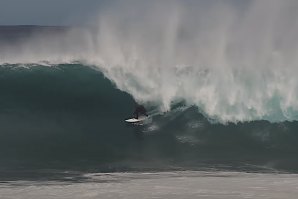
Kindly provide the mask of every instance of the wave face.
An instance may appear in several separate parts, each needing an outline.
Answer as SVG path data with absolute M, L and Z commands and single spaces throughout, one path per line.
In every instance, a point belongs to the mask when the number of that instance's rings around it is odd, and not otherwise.
M 218 123 L 214 123 L 199 112 L 195 106 L 188 107 L 183 103 L 174 104 L 169 112 L 157 114 L 146 125 L 137 127 L 128 126 L 122 121 L 132 114 L 134 107 L 134 99 L 128 94 L 117 89 L 115 84 L 106 79 L 99 70 L 78 64 L 64 64 L 48 66 L 21 64 L 23 65 L 0 65 L 0 88 L 1 92 L 0 103 L 0 167 L 13 167 L 22 168 L 26 167 L 88 169 L 104 171 L 142 170 L 151 169 L 159 170 L 178 169 L 189 169 L 216 168 L 250 170 L 284 170 L 296 172 L 298 167 L 297 155 L 298 151 L 298 122 L 270 123 L 266 121 L 258 121 L 234 124 L 230 123 L 223 125 Z M 148 111 L 156 112 L 158 107 L 152 104 Z

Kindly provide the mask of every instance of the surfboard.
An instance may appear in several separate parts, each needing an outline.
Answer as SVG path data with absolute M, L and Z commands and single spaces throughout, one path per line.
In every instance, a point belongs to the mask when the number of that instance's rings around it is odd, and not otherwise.
M 138 123 L 143 121 L 147 119 L 147 117 L 140 117 L 137 119 L 138 118 L 134 118 L 126 119 L 125 122 L 130 123 Z

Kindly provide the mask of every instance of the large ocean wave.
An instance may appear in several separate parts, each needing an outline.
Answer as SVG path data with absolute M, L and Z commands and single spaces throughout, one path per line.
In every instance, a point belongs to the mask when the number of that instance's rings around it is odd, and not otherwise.
M 93 17 L 86 27 L 38 27 L 34 26 L 10 27 L 0 27 L 0 166 L 43 165 L 42 168 L 52 165 L 99 168 L 105 170 L 159 168 L 202 168 L 205 164 L 209 168 L 216 167 L 284 169 L 297 171 L 297 159 L 298 81 L 297 77 L 298 27 L 297 2 L 289 0 L 281 1 L 277 0 L 249 1 L 239 4 L 234 1 L 187 1 L 133 1 L 128 5 L 119 1 L 102 10 L 98 17 Z M 134 106 L 134 101 L 144 104 L 153 116 L 146 125 L 137 127 L 126 126 L 124 119 L 131 116 Z
M 134 101 L 133 97 L 121 91 L 100 72 L 96 69 L 78 64 L 67 64 L 52 66 L 22 65 L 1 65 L 0 70 L 0 88 L 1 92 L 0 103 L 0 167 L 22 167 L 89 169 L 104 171 L 115 171 L 152 169 L 156 170 L 171 169 L 196 169 L 209 168 L 255 170 L 287 170 L 296 171 L 298 162 L 296 158 L 298 149 L 297 136 L 298 122 L 289 122 L 271 123 L 267 121 L 256 121 L 252 122 L 219 124 L 200 114 L 196 106 L 188 106 L 183 102 L 172 104 L 171 111 L 161 113 L 155 104 L 147 104 L 149 113 L 154 113 L 152 119 L 142 126 L 126 126 L 124 119 L 131 116 L 134 108 Z

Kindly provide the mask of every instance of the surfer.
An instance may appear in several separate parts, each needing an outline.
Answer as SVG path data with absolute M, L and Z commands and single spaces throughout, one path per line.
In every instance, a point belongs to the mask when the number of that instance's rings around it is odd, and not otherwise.
M 133 114 L 136 119 L 138 119 L 139 114 L 140 115 L 143 115 L 148 116 L 147 112 L 144 106 L 142 105 L 136 104 L 135 110 Z

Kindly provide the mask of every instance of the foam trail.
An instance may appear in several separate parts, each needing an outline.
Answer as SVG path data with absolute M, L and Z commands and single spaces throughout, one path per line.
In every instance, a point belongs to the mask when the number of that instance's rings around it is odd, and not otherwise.
M 138 101 L 147 102 L 153 102 L 159 105 L 162 110 L 169 110 L 172 102 L 183 100 L 189 105 L 196 105 L 204 114 L 221 122 L 233 122 L 265 119 L 271 121 L 298 120 L 298 80 L 296 76 L 298 69 L 298 37 L 298 16 L 296 12 L 298 5 L 297 1 L 287 0 L 283 1 L 275 0 L 252 1 L 235 4 L 235 1 L 189 1 L 131 1 L 125 4 L 119 2 L 100 13 L 96 24 L 97 30 L 79 32 L 73 31 L 68 35 L 54 39 L 54 43 L 48 42 L 44 43 L 35 38 L 23 45 L 20 61 L 35 62 L 44 60 L 62 62 L 68 62 L 79 60 L 85 63 L 96 66 L 121 89 L 133 95 Z M 10 57 L 7 62 L 11 62 L 14 58 Z

